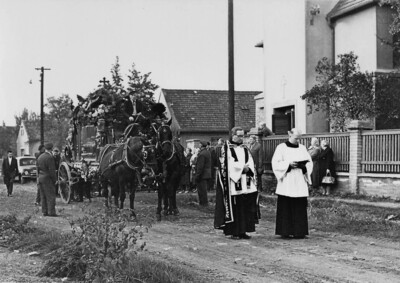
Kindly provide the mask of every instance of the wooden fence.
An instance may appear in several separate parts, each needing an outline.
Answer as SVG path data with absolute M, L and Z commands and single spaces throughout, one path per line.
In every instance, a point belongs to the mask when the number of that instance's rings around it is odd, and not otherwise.
M 362 151 L 361 161 L 362 173 L 375 173 L 396 174 L 400 174 L 400 130 L 380 130 L 378 131 L 364 131 L 361 133 L 362 139 Z M 307 147 L 310 146 L 311 138 L 317 137 L 320 141 L 324 139 L 328 140 L 334 153 L 337 172 L 349 172 L 350 160 L 350 136 L 348 132 L 343 133 L 308 134 L 302 136 L 299 142 Z M 277 145 L 286 141 L 288 137 L 286 136 L 270 136 L 262 139 L 262 144 L 264 152 L 264 170 L 272 170 L 271 164 L 271 160 Z
M 311 140 L 313 137 L 317 137 L 320 142 L 324 139 L 328 141 L 335 155 L 335 160 L 336 168 L 337 172 L 349 172 L 350 141 L 349 137 L 349 133 L 333 133 L 315 134 L 311 134 L 303 135 L 301 139 L 300 138 L 300 143 L 308 147 L 310 146 Z M 271 161 L 274 152 L 277 145 L 284 142 L 288 139 L 287 135 L 283 136 L 270 136 L 262 139 L 262 143 L 264 155 L 264 170 L 272 170 Z
M 387 130 L 383 131 L 366 131 L 362 132 L 362 155 L 361 164 L 363 173 L 400 173 L 400 130 Z

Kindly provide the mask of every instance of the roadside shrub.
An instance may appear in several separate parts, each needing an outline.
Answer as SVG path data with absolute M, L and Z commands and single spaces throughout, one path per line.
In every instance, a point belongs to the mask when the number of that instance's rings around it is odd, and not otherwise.
M 15 214 L 10 215 L 0 216 L 0 246 L 8 247 L 12 244 L 18 242 L 22 235 L 33 232 L 34 230 L 33 228 L 28 226 L 31 216 L 28 216 L 22 219 L 18 219 Z
M 105 212 L 91 211 L 85 216 L 75 221 L 71 221 L 72 234 L 65 238 L 65 242 L 63 246 L 49 254 L 47 261 L 43 269 L 39 272 L 39 276 L 60 277 L 71 277 L 80 280 L 91 282 L 95 280 L 100 282 L 104 279 L 109 278 L 118 278 L 118 270 L 127 265 L 129 258 L 129 253 L 134 252 L 133 248 L 138 240 L 142 236 L 142 232 L 143 227 L 129 226 L 126 224 L 130 223 L 130 214 L 121 210 L 108 208 Z M 145 243 L 144 243 L 136 249 L 144 249 Z

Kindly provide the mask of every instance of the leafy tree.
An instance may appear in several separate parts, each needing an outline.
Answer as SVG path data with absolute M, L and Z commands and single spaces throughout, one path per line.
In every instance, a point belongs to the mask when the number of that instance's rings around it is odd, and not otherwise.
M 111 71 L 113 86 L 122 87 L 123 78 L 122 77 L 120 73 L 120 69 L 119 58 L 120 57 L 116 56 L 116 61 L 114 65 L 112 65 Z
M 377 113 L 374 97 L 374 83 L 373 74 L 366 72 L 361 72 L 357 63 L 357 56 L 352 53 L 339 55 L 339 62 L 336 64 L 331 63 L 326 57 L 318 62 L 316 69 L 317 75 L 317 84 L 305 93 L 301 98 L 306 100 L 311 107 L 311 112 L 321 110 L 326 111 L 331 127 L 334 131 L 345 131 L 348 120 L 361 120 L 375 117 Z
M 128 75 L 128 87 L 127 89 L 129 93 L 132 92 L 142 97 L 146 97 L 151 98 L 153 97 L 154 91 L 159 87 L 155 84 L 153 84 L 150 78 L 151 72 L 142 75 L 139 71 L 137 71 L 134 63 L 133 63 Z
M 71 117 L 71 113 L 70 108 L 72 100 L 68 94 L 63 94 L 59 97 L 49 97 L 47 100 L 46 107 L 48 111 L 45 115 L 45 131 L 46 139 L 52 142 L 54 146 L 61 147 L 65 144 L 65 140 L 67 136 L 69 127 L 69 121 Z
M 112 84 L 108 89 L 109 92 L 114 96 L 120 97 L 124 96 L 126 92 L 122 84 L 123 80 L 120 71 L 119 57 L 117 55 L 116 60 L 116 61 L 114 65 L 113 64 L 111 70 L 112 80 Z
M 48 111 L 48 112 L 45 117 L 47 116 L 53 120 L 54 119 L 59 123 L 65 122 L 69 118 L 71 114 L 70 111 L 70 107 L 72 100 L 69 96 L 68 94 L 63 94 L 59 97 L 49 97 L 47 100 L 46 107 Z
M 6 156 L 8 151 L 8 150 L 12 150 L 15 154 L 16 150 L 16 133 L 19 128 L 15 127 L 16 128 L 11 127 L 7 127 L 3 125 L 3 127 L 0 127 L 0 158 Z
M 17 129 L 19 129 L 23 120 L 32 120 L 30 121 L 36 120 L 40 120 L 40 115 L 32 111 L 30 111 L 26 108 L 25 107 L 19 115 L 14 115 L 14 116 L 16 123 Z M 18 132 L 18 130 L 16 134 L 17 136 Z
M 381 0 L 380 3 L 381 6 L 388 6 L 392 9 L 393 13 L 393 20 L 391 24 L 390 25 L 389 32 L 392 36 L 393 35 L 400 33 L 400 0 Z
M 386 74 L 377 76 L 375 85 L 377 110 L 379 115 L 377 117 L 376 125 L 378 129 L 395 129 L 400 127 L 400 77 L 395 74 Z

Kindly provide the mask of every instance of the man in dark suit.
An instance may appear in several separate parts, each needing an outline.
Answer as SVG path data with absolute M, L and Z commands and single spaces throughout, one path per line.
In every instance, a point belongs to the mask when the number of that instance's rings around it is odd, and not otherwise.
M 207 149 L 208 142 L 202 141 L 200 142 L 201 146 L 200 151 L 198 154 L 197 158 L 195 178 L 197 185 L 198 194 L 199 200 L 199 204 L 202 206 L 208 206 L 208 199 L 207 194 L 209 182 L 212 176 L 211 173 L 212 168 L 211 163 L 211 153 Z
M 216 175 L 218 167 L 217 153 L 214 147 L 212 147 L 210 142 L 206 143 L 208 144 L 207 149 L 209 150 L 211 157 L 211 179 L 209 180 L 209 184 L 208 191 L 215 190 L 216 182 Z
M 15 176 L 19 174 L 18 169 L 17 161 L 13 156 L 13 154 L 11 150 L 8 151 L 8 157 L 3 160 L 2 169 L 3 174 L 4 178 L 4 182 L 7 188 L 7 193 L 8 197 L 12 197 L 13 188 L 13 184 Z
M 35 153 L 36 163 L 37 181 L 37 193 L 36 198 L 35 205 L 40 205 L 41 201 L 40 190 L 39 179 L 38 174 L 38 170 L 37 161 L 39 157 L 45 150 L 44 145 L 40 144 L 38 148 L 38 152 Z
M 45 146 L 45 152 L 39 156 L 38 160 L 37 160 L 39 181 L 40 189 L 42 210 L 43 216 L 56 216 L 55 206 L 56 202 L 55 188 L 57 179 L 56 174 L 55 162 L 54 158 L 52 154 L 53 144 L 48 142 Z
M 257 174 L 257 188 L 259 192 L 263 192 L 262 184 L 263 164 L 263 150 L 261 144 L 257 142 L 257 136 L 253 135 L 252 135 L 249 140 L 250 147 L 250 151 L 253 158 L 255 167 Z
M 61 161 L 61 157 L 59 149 L 56 146 L 53 150 L 53 154 L 55 162 L 56 174 L 58 177 L 58 171 Z M 57 185 L 55 191 L 56 195 L 58 194 L 58 190 Z

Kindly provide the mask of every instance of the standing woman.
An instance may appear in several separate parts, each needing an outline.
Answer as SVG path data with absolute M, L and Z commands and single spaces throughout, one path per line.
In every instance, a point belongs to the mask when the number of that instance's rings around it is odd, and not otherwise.
M 329 174 L 333 177 L 337 178 L 336 177 L 334 158 L 334 154 L 327 140 L 322 140 L 321 143 L 321 152 L 319 158 L 319 179 L 323 189 L 323 195 L 330 195 L 331 184 L 322 184 L 323 177 Z
M 316 190 L 318 189 L 320 185 L 319 166 L 318 161 L 319 163 L 319 156 L 321 152 L 321 147 L 319 146 L 319 142 L 317 138 L 313 137 L 311 140 L 311 145 L 308 149 L 308 153 L 309 153 L 312 159 L 313 165 L 313 170 L 311 174 L 312 186 L 312 188 Z
M 289 137 L 287 141 L 278 145 L 272 158 L 272 168 L 277 180 L 276 196 L 278 196 L 277 203 L 276 226 L 275 234 L 287 238 L 292 237 L 302 239 L 308 234 L 307 198 L 309 194 L 307 185 L 311 183 L 310 175 L 313 168 L 313 164 L 310 156 L 305 146 L 298 143 L 301 135 L 298 129 L 294 128 L 288 132 Z

